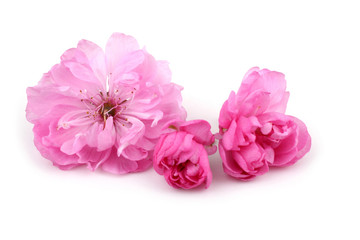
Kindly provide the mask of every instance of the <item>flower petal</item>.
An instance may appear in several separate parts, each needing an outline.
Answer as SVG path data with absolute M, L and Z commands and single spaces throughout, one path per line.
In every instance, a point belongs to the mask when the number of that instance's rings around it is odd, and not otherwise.
M 97 45 L 94 43 L 90 41 L 85 40 L 81 40 L 76 47 L 80 50 L 87 56 L 89 63 L 95 75 L 100 82 L 104 89 L 106 89 L 106 71 L 105 58 L 105 54 L 103 50 Z
M 118 149 L 117 153 L 119 157 L 120 156 L 123 150 L 128 146 L 132 144 L 135 145 L 140 138 L 144 135 L 145 127 L 143 123 L 139 119 L 129 116 L 127 117 L 128 121 L 131 125 L 130 127 L 125 126 L 117 120 L 115 124 L 117 134 L 116 145 Z
M 117 152 L 114 148 L 107 160 L 103 162 L 101 166 L 103 170 L 114 174 L 125 174 L 130 172 L 134 172 L 137 170 L 138 166 L 137 162 L 129 160 L 121 156 L 117 156 Z
M 130 145 L 123 150 L 122 155 L 126 158 L 130 160 L 135 161 L 141 160 L 147 158 L 148 154 L 148 151 L 145 151 L 145 150 L 133 145 Z
M 60 150 L 65 153 L 69 155 L 70 155 L 74 154 L 78 152 L 85 146 L 86 142 L 85 136 L 82 134 L 76 134 L 75 137 L 67 141 L 62 144 Z
M 109 117 L 106 121 L 105 127 L 98 135 L 98 144 L 97 149 L 98 151 L 102 151 L 112 147 L 114 145 L 116 138 L 116 132 L 113 123 L 113 117 Z
M 137 42 L 133 37 L 120 33 L 114 33 L 109 39 L 106 46 L 105 51 L 105 55 L 107 70 L 108 74 L 114 72 L 116 68 L 120 65 L 122 58 L 127 54 L 131 52 L 135 51 L 139 49 L 139 46 Z

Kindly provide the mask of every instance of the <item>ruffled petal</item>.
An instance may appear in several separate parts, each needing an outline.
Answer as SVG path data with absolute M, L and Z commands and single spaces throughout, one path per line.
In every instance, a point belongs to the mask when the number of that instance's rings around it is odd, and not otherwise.
M 128 121 L 131 125 L 130 127 L 125 126 L 125 125 L 117 120 L 115 123 L 116 130 L 117 134 L 116 141 L 116 146 L 118 150 L 117 152 L 118 156 L 120 156 L 123 150 L 128 146 L 132 144 L 132 145 L 136 145 L 137 141 L 141 138 L 142 138 L 145 130 L 145 127 L 143 123 L 139 119 L 129 116 L 127 117 Z
M 98 151 L 102 151 L 110 148 L 113 146 L 114 146 L 116 138 L 116 133 L 113 122 L 113 117 L 109 117 L 106 121 L 104 129 L 98 133 L 98 142 L 97 149 Z
M 126 158 L 133 161 L 136 161 L 144 159 L 148 157 L 148 151 L 145 150 L 136 146 L 132 145 L 130 145 L 123 150 L 122 155 Z
M 102 85 L 103 89 L 106 89 L 106 72 L 105 55 L 104 51 L 99 46 L 94 43 L 90 41 L 85 40 L 81 40 L 76 47 L 80 50 L 85 54 L 93 71 L 93 72 Z
M 103 170 L 114 174 L 125 174 L 130 172 L 134 172 L 138 169 L 138 165 L 136 161 L 132 161 L 123 157 L 124 156 L 118 156 L 117 154 L 117 150 L 115 149 L 114 148 L 107 160 L 103 162 L 101 166 Z
M 82 134 L 76 134 L 75 137 L 67 141 L 62 144 L 60 150 L 65 153 L 69 155 L 70 155 L 74 154 L 78 152 L 85 146 L 86 142 L 85 136 Z
M 119 67 L 121 63 L 123 58 L 128 54 L 139 49 L 139 46 L 137 42 L 133 37 L 120 33 L 114 33 L 109 39 L 106 45 L 105 51 L 105 55 L 107 70 L 108 73 L 113 73 L 117 67 Z

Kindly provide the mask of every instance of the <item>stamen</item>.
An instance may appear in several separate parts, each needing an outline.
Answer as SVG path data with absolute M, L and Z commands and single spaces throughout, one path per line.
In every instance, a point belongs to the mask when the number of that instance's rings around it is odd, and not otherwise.
M 106 122 L 109 117 L 113 117 L 114 121 L 118 121 L 119 126 L 131 127 L 132 123 L 121 114 L 128 108 L 127 106 L 133 101 L 135 94 L 136 88 L 130 87 L 131 88 L 126 87 L 123 89 L 114 89 L 115 85 L 109 86 L 109 79 L 113 76 L 110 72 L 107 77 L 107 81 L 104 89 L 99 89 L 98 92 L 93 95 L 89 94 L 86 89 L 80 89 L 80 101 L 85 105 L 86 109 L 83 109 L 82 115 L 74 116 L 70 118 L 64 119 L 58 123 L 58 128 L 66 128 L 80 124 L 87 121 L 94 121 L 103 122 L 103 127 L 105 130 Z
M 120 105 L 121 105 L 129 100 L 126 99 L 124 100 L 120 103 L 117 104 Z M 120 101 L 120 98 L 119 99 Z

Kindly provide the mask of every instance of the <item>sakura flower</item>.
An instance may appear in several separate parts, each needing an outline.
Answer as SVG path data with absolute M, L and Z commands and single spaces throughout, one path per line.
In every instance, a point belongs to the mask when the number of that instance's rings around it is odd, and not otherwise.
M 212 180 L 212 173 L 209 165 L 208 154 L 212 154 L 216 152 L 216 146 L 213 145 L 215 139 L 214 135 L 210 132 L 210 124 L 203 120 L 194 120 L 189 122 L 179 121 L 172 121 L 167 124 L 168 128 L 166 132 L 161 136 L 159 141 L 155 148 L 153 165 L 157 173 L 164 176 L 168 184 L 175 188 L 191 189 L 200 186 L 201 184 L 205 184 L 205 188 L 209 187 Z
M 310 150 L 311 142 L 310 136 L 304 123 L 295 117 L 284 115 L 289 95 L 286 89 L 286 81 L 283 74 L 275 71 L 270 71 L 266 69 L 252 68 L 245 76 L 237 93 L 231 92 L 229 98 L 223 105 L 220 113 L 219 122 L 220 134 L 219 147 L 219 152 L 223 162 L 224 171 L 231 176 L 243 180 L 249 180 L 268 171 L 270 166 L 287 166 L 293 164 L 302 157 Z
M 185 119 L 186 113 L 181 104 L 181 87 L 171 82 L 171 74 L 167 63 L 163 61 L 157 61 L 144 49 L 140 49 L 138 43 L 133 37 L 118 33 L 114 33 L 108 41 L 104 52 L 98 45 L 86 40 L 81 40 L 76 47 L 68 50 L 61 56 L 61 62 L 52 67 L 50 71 L 43 76 L 38 85 L 27 89 L 28 103 L 26 110 L 27 120 L 34 124 L 34 143 L 42 155 L 52 161 L 54 165 L 65 170 L 81 165 L 87 165 L 92 171 L 99 167 L 109 172 L 119 174 L 142 171 L 151 166 L 154 147 L 160 136 L 163 125 L 171 119 Z

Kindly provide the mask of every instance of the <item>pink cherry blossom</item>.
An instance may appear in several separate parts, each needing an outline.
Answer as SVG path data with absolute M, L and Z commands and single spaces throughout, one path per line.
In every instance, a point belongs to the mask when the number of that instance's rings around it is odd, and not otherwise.
M 164 176 L 168 184 L 175 188 L 179 188 L 188 189 L 197 187 L 202 184 L 205 184 L 205 188 L 209 187 L 212 180 L 212 173 L 209 165 L 208 154 L 212 154 L 216 152 L 216 146 L 214 144 L 215 137 L 210 131 L 210 124 L 203 120 L 194 120 L 189 122 L 181 121 L 172 121 L 167 124 L 168 127 L 160 139 L 155 148 L 153 165 L 157 173 Z
M 171 82 L 171 74 L 167 62 L 155 60 L 145 49 L 140 49 L 138 43 L 133 37 L 118 33 L 114 33 L 108 41 L 104 52 L 98 45 L 86 40 L 81 40 L 76 47 L 68 50 L 61 56 L 61 62 L 52 67 L 50 71 L 43 76 L 38 85 L 27 89 L 28 103 L 26 110 L 27 120 L 34 124 L 34 143 L 42 155 L 52 161 L 54 165 L 65 170 L 81 165 L 87 165 L 92 171 L 99 167 L 109 172 L 119 174 L 142 171 L 151 166 L 154 147 L 160 136 L 163 125 L 173 119 L 185 119 L 186 113 L 181 104 L 181 87 Z
M 250 180 L 256 176 L 264 174 L 269 170 L 268 166 L 276 166 L 274 167 L 287 166 L 293 164 L 302 157 L 310 150 L 311 142 L 310 136 L 304 123 L 298 119 L 284 114 L 289 96 L 289 94 L 286 90 L 286 81 L 283 74 L 265 69 L 261 70 L 258 67 L 250 69 L 245 76 L 237 93 L 232 92 L 223 105 L 220 113 L 219 122 L 220 133 L 219 150 L 223 163 L 224 171 L 231 176 L 243 180 Z

